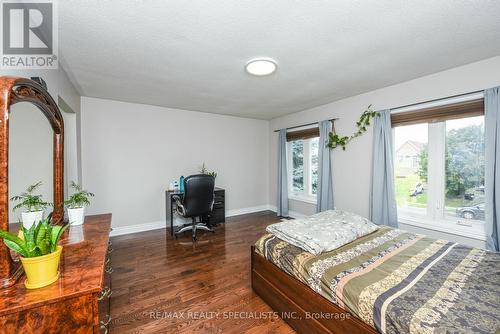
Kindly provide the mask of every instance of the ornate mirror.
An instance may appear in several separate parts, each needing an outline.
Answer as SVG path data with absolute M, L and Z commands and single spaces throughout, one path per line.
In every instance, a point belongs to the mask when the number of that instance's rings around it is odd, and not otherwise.
M 57 105 L 45 88 L 30 79 L 15 77 L 0 77 L 0 229 L 9 230 L 9 121 L 10 113 L 17 111 L 11 106 L 23 102 L 27 102 L 37 107 L 47 119 L 52 129 L 52 151 L 53 156 L 52 173 L 52 182 L 54 210 L 52 218 L 54 223 L 61 223 L 64 215 L 63 201 L 64 197 L 64 174 L 64 124 L 62 115 Z M 3 242 L 0 242 L 0 287 L 12 286 L 22 273 L 22 267 L 12 260 L 10 252 Z

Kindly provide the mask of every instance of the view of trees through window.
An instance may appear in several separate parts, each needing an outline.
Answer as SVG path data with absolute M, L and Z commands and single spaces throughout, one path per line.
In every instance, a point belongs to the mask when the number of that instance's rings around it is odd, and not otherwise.
M 421 168 L 427 170 L 427 156 L 428 124 L 417 124 L 405 126 L 395 128 L 395 145 L 396 149 L 395 160 L 395 185 L 398 208 L 417 215 L 426 215 L 427 199 L 427 185 L 426 176 L 421 175 Z
M 311 139 L 311 180 L 312 178 L 311 185 L 311 190 L 314 195 L 317 193 L 318 179 L 318 162 L 319 158 L 318 155 L 318 150 L 319 138 L 315 138 Z
M 465 219 L 484 220 L 484 116 L 466 118 L 447 121 L 432 125 L 434 129 L 431 135 L 430 124 L 420 124 L 397 127 L 395 131 L 396 156 L 395 161 L 396 190 L 398 206 L 405 213 L 426 215 L 427 211 L 429 191 L 434 191 L 437 197 L 443 196 L 442 218 L 450 220 Z M 443 167 L 444 172 L 436 172 L 433 184 L 429 184 L 429 178 L 430 158 L 438 160 L 442 155 L 444 162 L 434 164 Z M 444 145 L 442 151 L 438 147 L 433 156 L 429 152 L 433 145 Z M 439 139 L 444 131 L 444 141 Z M 445 189 L 433 189 L 442 185 Z
M 302 140 L 291 141 L 292 153 L 292 183 L 293 181 L 292 187 L 294 192 L 302 192 L 304 189 L 304 141 Z
M 307 140 L 297 140 L 289 142 L 289 155 L 290 153 L 289 163 L 290 169 L 289 169 L 291 185 L 291 191 L 293 195 L 299 195 L 309 197 L 313 197 L 316 195 L 318 184 L 318 154 L 319 138 L 315 137 Z

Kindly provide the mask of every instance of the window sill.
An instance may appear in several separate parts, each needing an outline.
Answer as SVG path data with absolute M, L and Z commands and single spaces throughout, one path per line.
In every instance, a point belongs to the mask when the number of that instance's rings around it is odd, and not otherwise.
M 466 226 L 458 224 L 459 223 L 444 220 L 440 221 L 434 221 L 422 218 L 404 216 L 398 218 L 398 221 L 403 224 L 410 225 L 415 227 L 427 229 L 449 234 L 451 234 L 483 241 L 487 241 L 485 228 L 484 224 L 475 222 L 471 222 L 472 226 Z
M 293 194 L 289 194 L 288 198 L 290 199 L 288 200 L 293 200 L 307 203 L 316 205 L 317 204 L 317 200 L 316 197 L 308 196 Z

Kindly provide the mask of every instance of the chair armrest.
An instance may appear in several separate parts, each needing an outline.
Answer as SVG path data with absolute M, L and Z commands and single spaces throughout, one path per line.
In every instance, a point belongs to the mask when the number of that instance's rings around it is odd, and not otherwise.
M 183 197 L 182 195 L 173 195 L 172 198 L 176 203 L 181 203 L 182 205 L 182 201 Z
M 183 216 L 185 215 L 185 209 L 183 205 L 183 196 L 181 195 L 173 195 L 172 197 L 175 202 L 176 202 L 177 210 L 178 213 Z

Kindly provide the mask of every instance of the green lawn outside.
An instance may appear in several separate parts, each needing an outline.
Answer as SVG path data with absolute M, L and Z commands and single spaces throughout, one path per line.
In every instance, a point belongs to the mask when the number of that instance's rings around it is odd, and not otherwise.
M 427 193 L 426 184 L 421 181 L 419 176 L 416 174 L 412 174 L 405 177 L 397 177 L 395 182 L 396 190 L 396 197 L 398 206 L 407 206 L 412 207 L 423 208 L 427 207 Z M 445 203 L 445 210 L 454 210 L 459 207 L 468 206 L 473 205 L 473 202 L 482 202 L 479 198 L 475 201 L 471 201 L 465 200 L 462 196 L 457 198 L 446 198 Z M 410 197 L 410 193 L 414 190 L 417 183 L 421 182 L 424 184 L 424 193 L 416 196 L 417 197 Z
M 420 182 L 419 175 L 413 174 L 406 177 L 397 177 L 395 187 L 396 185 L 396 197 L 398 206 L 407 206 L 423 208 L 427 207 L 427 195 L 425 187 L 426 186 L 424 183 L 424 193 L 416 196 L 417 197 L 410 197 L 410 192 L 415 189 L 416 184 Z

